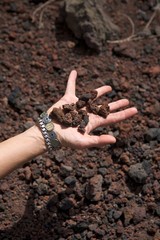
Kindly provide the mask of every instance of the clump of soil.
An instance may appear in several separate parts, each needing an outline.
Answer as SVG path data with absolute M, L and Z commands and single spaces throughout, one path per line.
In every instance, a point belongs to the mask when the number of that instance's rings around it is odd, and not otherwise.
M 53 109 L 50 115 L 51 118 L 66 127 L 78 127 L 77 130 L 82 133 L 85 133 L 85 128 L 87 125 L 89 121 L 89 114 L 87 113 L 93 113 L 100 116 L 104 118 L 106 118 L 109 112 L 109 108 L 108 104 L 105 103 L 100 106 L 99 106 L 94 102 L 97 96 L 97 92 L 96 90 L 92 90 L 92 91 L 86 93 L 82 95 L 76 103 L 66 104 L 63 105 L 62 108 L 53 108 Z

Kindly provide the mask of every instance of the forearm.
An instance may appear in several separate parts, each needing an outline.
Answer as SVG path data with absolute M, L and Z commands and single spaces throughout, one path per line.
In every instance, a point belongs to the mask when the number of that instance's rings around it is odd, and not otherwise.
M 45 142 L 41 133 L 37 126 L 34 126 L 22 133 L 5 141 L 1 143 L 0 144 L 0 179 L 4 177 L 15 169 L 16 169 L 22 165 L 26 162 L 39 155 L 45 152 L 46 150 Z

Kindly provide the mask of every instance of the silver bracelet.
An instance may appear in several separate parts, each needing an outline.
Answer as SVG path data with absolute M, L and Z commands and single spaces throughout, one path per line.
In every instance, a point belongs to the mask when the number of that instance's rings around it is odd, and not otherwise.
M 46 112 L 43 112 L 38 119 L 39 126 L 41 130 L 43 136 L 48 150 L 50 153 L 53 150 L 59 149 L 61 146 L 61 144 L 57 137 L 57 135 L 55 131 L 54 130 L 54 125 L 51 118 L 50 118 Z

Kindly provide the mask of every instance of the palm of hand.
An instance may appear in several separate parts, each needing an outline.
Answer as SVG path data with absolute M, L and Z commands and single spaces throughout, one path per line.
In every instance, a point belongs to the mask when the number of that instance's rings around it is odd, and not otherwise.
M 55 130 L 58 134 L 60 141 L 61 142 L 63 146 L 74 148 L 78 148 L 99 147 L 109 144 L 115 143 L 116 141 L 115 137 L 114 137 L 110 135 L 106 135 L 96 136 L 90 135 L 90 132 L 94 129 L 101 126 L 105 126 L 109 124 L 119 122 L 128 118 L 131 117 L 137 113 L 137 109 L 134 107 L 129 108 L 116 112 L 112 112 L 117 110 L 121 109 L 120 108 L 128 106 L 129 102 L 126 98 L 115 102 L 109 103 L 110 110 L 110 114 L 108 115 L 106 119 L 92 113 L 89 113 L 89 122 L 85 128 L 86 132 L 83 134 L 77 131 L 77 128 L 69 127 L 67 128 L 60 125 L 56 123 L 54 123 L 55 127 Z M 50 113 L 54 107 L 61 107 L 62 105 L 67 104 L 76 103 L 78 99 L 75 94 L 75 86 L 77 74 L 76 71 L 72 71 L 69 77 L 66 89 L 65 94 L 61 99 L 48 110 L 48 113 Z M 97 98 L 103 95 L 112 90 L 110 86 L 103 86 L 101 87 L 96 89 L 98 93 L 98 94 Z

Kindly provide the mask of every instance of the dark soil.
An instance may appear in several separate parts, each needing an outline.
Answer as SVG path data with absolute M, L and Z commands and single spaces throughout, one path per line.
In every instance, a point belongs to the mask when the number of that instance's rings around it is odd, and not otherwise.
M 90 239 L 117 240 L 160 240 L 160 98 L 160 41 L 158 33 L 160 21 L 159 15 L 155 18 L 149 27 L 149 35 L 142 36 L 139 40 L 116 44 L 106 43 L 102 52 L 98 54 L 87 48 L 83 42 L 76 39 L 64 23 L 57 19 L 59 12 L 58 3 L 51 3 L 53 7 L 45 10 L 43 18 L 43 28 L 38 28 L 39 15 L 36 15 L 36 20 L 33 24 L 30 17 L 41 1 L 17 0 L 0 0 L 0 7 L 0 105 L 1 109 L 0 120 L 0 139 L 4 140 L 25 130 L 36 120 L 40 113 L 48 108 L 62 96 L 64 92 L 67 78 L 71 70 L 75 68 L 78 72 L 77 94 L 81 94 L 88 90 L 94 89 L 105 84 L 110 84 L 113 88 L 113 92 L 107 95 L 107 103 L 120 98 L 129 98 L 131 105 L 137 105 L 139 113 L 133 118 L 110 127 L 95 129 L 94 134 L 112 132 L 117 138 L 117 144 L 100 149 L 95 148 L 86 150 L 61 149 L 51 155 L 47 154 L 36 158 L 11 174 L 0 182 L 0 239 L 27 240 L 51 240 L 56 239 L 63 240 Z M 131 25 L 127 19 L 116 12 L 127 14 L 134 21 L 136 33 L 141 32 L 153 13 L 153 8 L 156 4 L 155 0 L 141 1 L 124 1 L 106 1 L 105 10 L 121 29 L 120 39 L 127 37 L 131 34 Z M 105 100 L 106 96 L 100 100 Z

